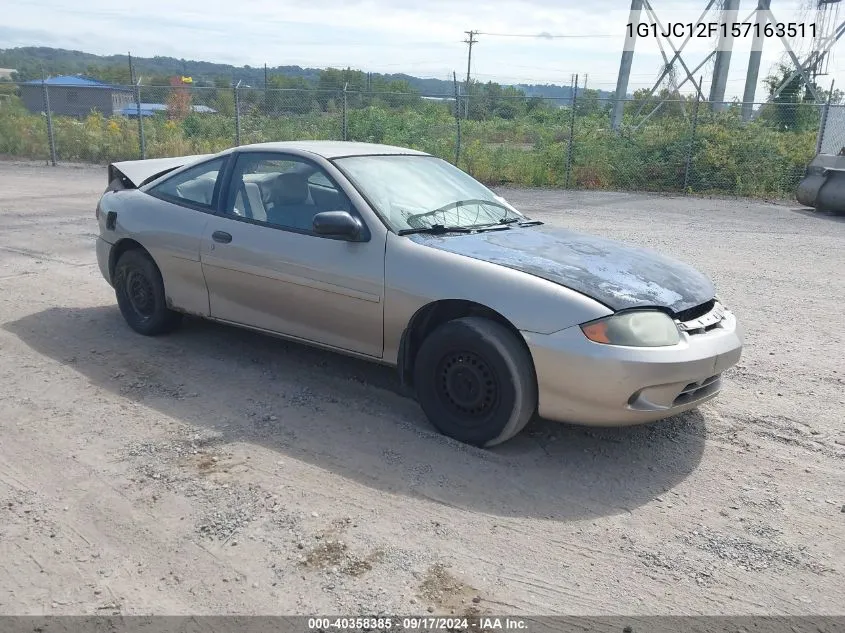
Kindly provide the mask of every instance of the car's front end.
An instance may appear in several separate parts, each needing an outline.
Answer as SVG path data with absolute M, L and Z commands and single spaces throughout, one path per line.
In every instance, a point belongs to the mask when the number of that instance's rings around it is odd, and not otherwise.
M 437 314 L 429 306 L 446 303 L 441 313 L 457 318 L 477 313 L 512 327 L 512 333 L 521 335 L 533 366 L 531 382 L 536 378 L 536 412 L 548 419 L 582 424 L 615 426 L 651 422 L 689 410 L 714 397 L 721 390 L 723 372 L 737 363 L 742 352 L 742 335 L 734 315 L 717 300 L 712 280 L 693 267 L 645 248 L 526 218 L 504 199 L 445 162 L 430 156 L 342 158 L 339 166 L 367 195 L 377 212 L 399 238 L 388 240 L 386 255 L 385 357 L 390 359 L 401 347 L 398 332 L 417 329 L 417 314 Z M 526 392 L 534 390 L 523 372 L 519 388 Z M 511 357 L 519 357 L 521 352 L 510 349 Z
M 716 396 L 720 392 L 722 372 L 738 362 L 742 352 L 743 336 L 735 315 L 714 299 L 675 315 L 656 310 L 638 309 L 622 311 L 590 323 L 573 326 L 551 334 L 522 332 L 533 358 L 538 382 L 538 413 L 546 419 L 599 426 L 615 426 L 645 423 L 669 417 L 692 409 Z
M 538 382 L 538 412 L 544 418 L 575 423 L 610 426 L 650 422 L 689 410 L 714 397 L 721 390 L 721 373 L 738 362 L 742 349 L 742 335 L 734 315 L 715 299 L 715 289 L 707 277 L 689 265 L 639 247 L 549 226 L 516 226 L 512 229 L 468 235 L 414 237 L 422 245 L 525 273 L 525 282 L 543 280 L 570 291 L 549 314 L 547 310 L 544 326 L 557 319 L 559 329 L 540 329 L 525 325 L 524 311 L 540 294 L 526 288 L 519 298 L 496 303 L 496 309 L 517 326 L 530 349 Z M 587 320 L 575 318 L 585 307 L 573 310 L 574 295 L 591 302 L 596 316 Z

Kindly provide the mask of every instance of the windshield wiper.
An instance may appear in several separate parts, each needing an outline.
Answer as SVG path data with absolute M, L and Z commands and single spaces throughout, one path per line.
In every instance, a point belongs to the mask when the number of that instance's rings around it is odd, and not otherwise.
M 510 224 L 519 223 L 521 227 L 526 223 L 520 223 L 524 218 L 516 217 L 505 217 L 499 220 L 494 223 L 478 225 L 474 225 L 480 231 L 501 230 L 510 229 Z
M 442 213 L 464 206 L 477 205 L 491 205 L 505 210 L 505 218 L 511 213 L 511 208 L 507 205 L 493 200 L 483 199 L 468 199 L 466 200 L 460 200 L 449 203 L 438 208 L 427 212 L 409 216 L 404 220 L 407 222 Z
M 397 234 L 401 236 L 419 233 L 425 233 L 437 235 L 441 235 L 447 233 L 469 233 L 473 231 L 472 228 L 457 226 L 450 226 L 448 227 L 441 224 L 434 224 L 426 227 L 412 228 L 399 230 Z
M 518 223 L 522 226 L 537 224 L 542 224 L 542 222 L 532 220 L 520 214 L 510 215 L 515 212 L 509 205 L 486 199 L 470 199 L 452 202 L 437 209 L 423 213 L 410 216 L 405 221 L 416 220 L 424 217 L 442 213 L 461 206 L 477 204 L 482 205 L 490 205 L 502 208 L 505 212 L 503 217 L 493 222 L 460 226 L 453 226 L 447 227 L 442 224 L 435 224 L 428 227 L 413 229 L 405 229 L 398 231 L 399 236 L 414 233 L 420 233 L 441 234 L 451 232 L 467 233 L 477 231 L 503 230 L 511 227 L 507 225 Z

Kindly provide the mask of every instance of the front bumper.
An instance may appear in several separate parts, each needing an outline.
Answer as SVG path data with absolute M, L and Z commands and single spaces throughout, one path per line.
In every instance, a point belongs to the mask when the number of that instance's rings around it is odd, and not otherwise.
M 539 390 L 538 414 L 550 420 L 598 426 L 620 426 L 644 423 L 666 418 L 691 409 L 716 396 L 721 388 L 721 374 L 740 360 L 742 349 L 742 333 L 733 314 L 727 311 L 718 326 L 702 334 L 682 334 L 682 341 L 675 346 L 656 348 L 622 347 L 595 343 L 586 338 L 578 325 L 549 335 L 522 332 L 534 361 Z

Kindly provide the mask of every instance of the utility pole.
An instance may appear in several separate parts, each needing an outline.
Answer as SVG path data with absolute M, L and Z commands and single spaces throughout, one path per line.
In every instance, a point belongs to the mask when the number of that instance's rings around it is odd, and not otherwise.
M 762 47 L 764 39 L 763 28 L 763 23 L 767 22 L 767 16 L 762 15 L 770 9 L 770 0 L 758 0 L 758 4 L 755 23 L 756 23 L 754 39 L 752 45 L 752 49 L 750 53 L 743 99 L 742 114 L 743 121 L 749 121 L 752 115 L 762 53 Z
M 631 30 L 626 32 L 626 40 L 621 59 L 611 120 L 611 128 L 617 131 L 622 121 L 633 59 L 638 26 L 643 6 L 643 0 L 631 0 L 629 21 L 632 25 Z
M 470 81 L 471 77 L 471 65 L 472 51 L 473 45 L 478 41 L 474 38 L 479 32 L 471 30 L 465 32 L 468 36 L 467 40 L 463 41 L 468 44 L 468 52 L 467 73 L 465 87 L 465 118 L 468 118 L 469 108 Z

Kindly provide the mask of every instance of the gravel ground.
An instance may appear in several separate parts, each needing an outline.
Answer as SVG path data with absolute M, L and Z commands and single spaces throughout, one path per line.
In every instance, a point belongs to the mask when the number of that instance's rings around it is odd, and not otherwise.
M 0 614 L 198 614 L 435 613 L 619 615 L 768 614 L 842 614 L 845 603 L 845 427 L 845 310 L 845 220 L 781 204 L 634 194 L 512 190 L 502 193 L 537 219 L 637 243 L 683 259 L 709 274 L 746 329 L 746 352 L 716 400 L 687 415 L 643 427 L 597 430 L 538 421 L 505 445 L 483 452 L 436 435 L 415 403 L 402 396 L 391 370 L 243 331 L 193 319 L 173 336 L 149 339 L 134 335 L 124 323 L 94 261 L 94 206 L 106 182 L 104 168 L 0 163 Z

